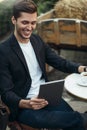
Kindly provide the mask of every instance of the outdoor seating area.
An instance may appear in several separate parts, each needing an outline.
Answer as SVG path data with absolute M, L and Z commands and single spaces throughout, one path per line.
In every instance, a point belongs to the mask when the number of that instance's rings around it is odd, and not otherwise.
M 49 1 L 39 0 L 2 0 L 0 2 L 0 64 L 0 130 L 87 130 L 87 15 L 87 8 L 84 6 L 87 4 L 87 0 L 53 0 Z

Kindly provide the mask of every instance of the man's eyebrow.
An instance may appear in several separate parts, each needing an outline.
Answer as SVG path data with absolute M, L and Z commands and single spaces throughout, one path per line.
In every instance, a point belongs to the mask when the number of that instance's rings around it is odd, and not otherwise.
M 37 20 L 32 21 L 24 20 L 21 22 L 27 22 L 32 23 L 33 22 L 37 22 Z

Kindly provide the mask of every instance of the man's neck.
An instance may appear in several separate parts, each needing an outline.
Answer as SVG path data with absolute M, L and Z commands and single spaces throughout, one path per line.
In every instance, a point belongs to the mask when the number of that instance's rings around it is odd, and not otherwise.
M 31 40 L 29 39 L 24 39 L 19 36 L 14 32 L 14 34 L 16 38 L 19 43 L 23 43 L 24 44 L 25 43 L 26 44 Z

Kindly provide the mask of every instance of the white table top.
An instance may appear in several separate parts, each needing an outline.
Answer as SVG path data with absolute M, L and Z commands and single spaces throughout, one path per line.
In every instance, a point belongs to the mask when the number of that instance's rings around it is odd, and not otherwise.
M 65 78 L 65 81 L 64 86 L 67 91 L 72 94 L 80 98 L 85 99 L 87 100 L 87 86 L 83 86 L 79 85 L 77 81 L 80 81 L 81 75 L 79 74 L 74 73 L 72 74 L 71 74 Z

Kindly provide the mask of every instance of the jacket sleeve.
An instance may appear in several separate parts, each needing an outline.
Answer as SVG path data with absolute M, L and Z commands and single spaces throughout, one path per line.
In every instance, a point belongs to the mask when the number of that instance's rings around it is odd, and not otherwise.
M 8 107 L 11 107 L 16 108 L 14 107 L 18 108 L 18 105 L 21 98 L 15 94 L 12 90 L 13 90 L 14 85 L 12 81 L 11 72 L 10 74 L 9 68 L 8 61 L 6 56 L 0 48 L 0 93 L 2 100 Z
M 81 64 L 80 63 L 76 63 L 68 60 L 62 57 L 55 53 L 55 51 L 48 46 L 50 45 L 44 44 L 45 48 L 45 55 L 47 64 L 48 64 L 58 70 L 63 72 L 70 73 L 78 73 L 78 68 Z
M 36 39 L 37 41 L 38 39 L 38 43 L 39 42 L 43 45 L 42 49 L 43 48 L 42 52 L 43 50 L 45 57 L 44 55 L 45 59 L 45 63 L 46 63 L 51 66 L 60 71 L 68 73 L 80 73 L 78 71 L 78 67 L 83 64 L 79 63 L 76 63 L 68 60 L 55 53 L 55 51 L 47 44 L 42 40 L 43 39 L 38 36 Z

